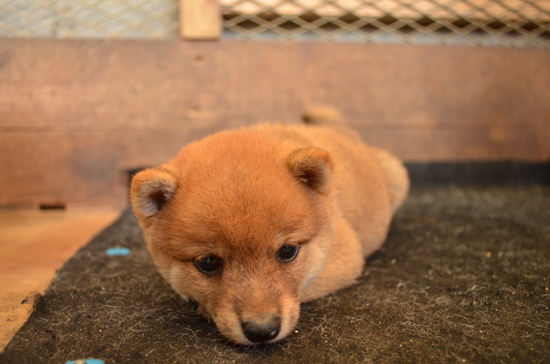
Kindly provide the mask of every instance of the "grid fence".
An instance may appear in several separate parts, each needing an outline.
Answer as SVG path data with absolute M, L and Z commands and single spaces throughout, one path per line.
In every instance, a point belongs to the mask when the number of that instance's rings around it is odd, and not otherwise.
M 222 14 L 223 36 L 227 38 L 264 40 L 268 39 L 428 44 L 493 46 L 550 48 L 550 0 L 300 0 L 219 0 Z M 178 38 L 179 30 L 177 0 L 0 0 L 0 37 L 107 38 Z
M 302 39 L 328 41 L 353 41 L 406 43 L 465 44 L 485 46 L 530 47 L 550 48 L 550 0 L 335 0 L 220 0 L 223 11 L 224 28 L 227 35 L 239 38 L 269 38 Z
M 0 0 L 0 37 L 92 38 L 177 38 L 179 29 L 178 18 L 178 5 L 176 0 L 29 0 Z

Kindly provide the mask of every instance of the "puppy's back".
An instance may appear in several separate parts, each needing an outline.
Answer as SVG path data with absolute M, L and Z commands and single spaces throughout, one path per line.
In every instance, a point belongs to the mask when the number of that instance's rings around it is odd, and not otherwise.
M 388 186 L 390 201 L 392 208 L 392 213 L 395 213 L 403 203 L 408 193 L 410 185 L 408 173 L 402 162 L 397 158 L 385 150 L 368 146 L 372 154 L 381 169 Z M 340 113 L 333 108 L 324 106 L 317 106 L 306 111 L 302 116 L 304 123 L 308 125 L 313 125 L 331 127 L 335 129 L 340 133 L 344 133 L 355 139 L 359 138 L 357 134 L 347 128 L 344 119 Z
M 330 195 L 339 212 L 356 233 L 363 246 L 363 255 L 367 256 L 377 250 L 385 241 L 392 215 L 392 199 L 387 179 L 373 150 L 361 141 L 360 137 L 354 132 L 340 124 L 328 126 L 316 125 L 310 122 L 310 125 L 302 126 L 263 125 L 256 128 L 257 131 L 277 139 L 283 143 L 291 143 L 302 147 L 313 146 L 327 150 L 330 154 L 334 165 L 334 170 L 331 178 Z

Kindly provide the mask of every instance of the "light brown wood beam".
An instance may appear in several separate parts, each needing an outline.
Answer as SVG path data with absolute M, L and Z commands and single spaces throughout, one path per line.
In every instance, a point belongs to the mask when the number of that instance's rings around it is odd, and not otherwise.
M 218 40 L 221 34 L 221 15 L 219 5 L 217 0 L 179 0 L 180 28 L 181 37 L 186 40 Z

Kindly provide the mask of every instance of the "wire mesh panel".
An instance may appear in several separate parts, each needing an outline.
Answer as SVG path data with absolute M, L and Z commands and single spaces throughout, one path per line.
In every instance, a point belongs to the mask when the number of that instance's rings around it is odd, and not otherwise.
M 178 9 L 177 0 L 32 0 L 0 0 L 0 37 L 39 37 L 72 38 L 173 38 L 178 36 Z
M 342 0 L 220 0 L 223 11 L 224 26 L 226 36 L 241 38 L 273 38 L 317 40 L 416 43 L 460 44 L 550 48 L 550 0 Z
M 550 48 L 550 0 L 219 0 L 223 16 L 224 37 L 243 39 L 272 39 L 369 42 L 390 43 L 467 44 L 471 45 Z M 0 0 L 0 37 L 110 38 L 176 38 L 178 34 L 178 0 Z

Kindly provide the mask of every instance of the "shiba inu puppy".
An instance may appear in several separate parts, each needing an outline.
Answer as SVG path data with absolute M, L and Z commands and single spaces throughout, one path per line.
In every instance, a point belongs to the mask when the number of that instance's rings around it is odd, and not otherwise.
M 250 345 L 270 343 L 283 339 L 291 333 L 299 318 L 300 303 L 325 295 L 352 284 L 362 272 L 365 257 L 380 248 L 386 238 L 392 216 L 406 198 L 409 186 L 408 174 L 401 162 L 387 152 L 365 145 L 356 133 L 346 128 L 337 111 L 326 108 L 315 108 L 304 115 L 305 125 L 266 125 L 218 133 L 184 147 L 177 156 L 166 164 L 139 172 L 134 178 L 131 187 L 131 201 L 142 228 L 150 252 L 161 274 L 181 296 L 198 302 L 200 311 L 214 321 L 221 333 L 235 343 Z

